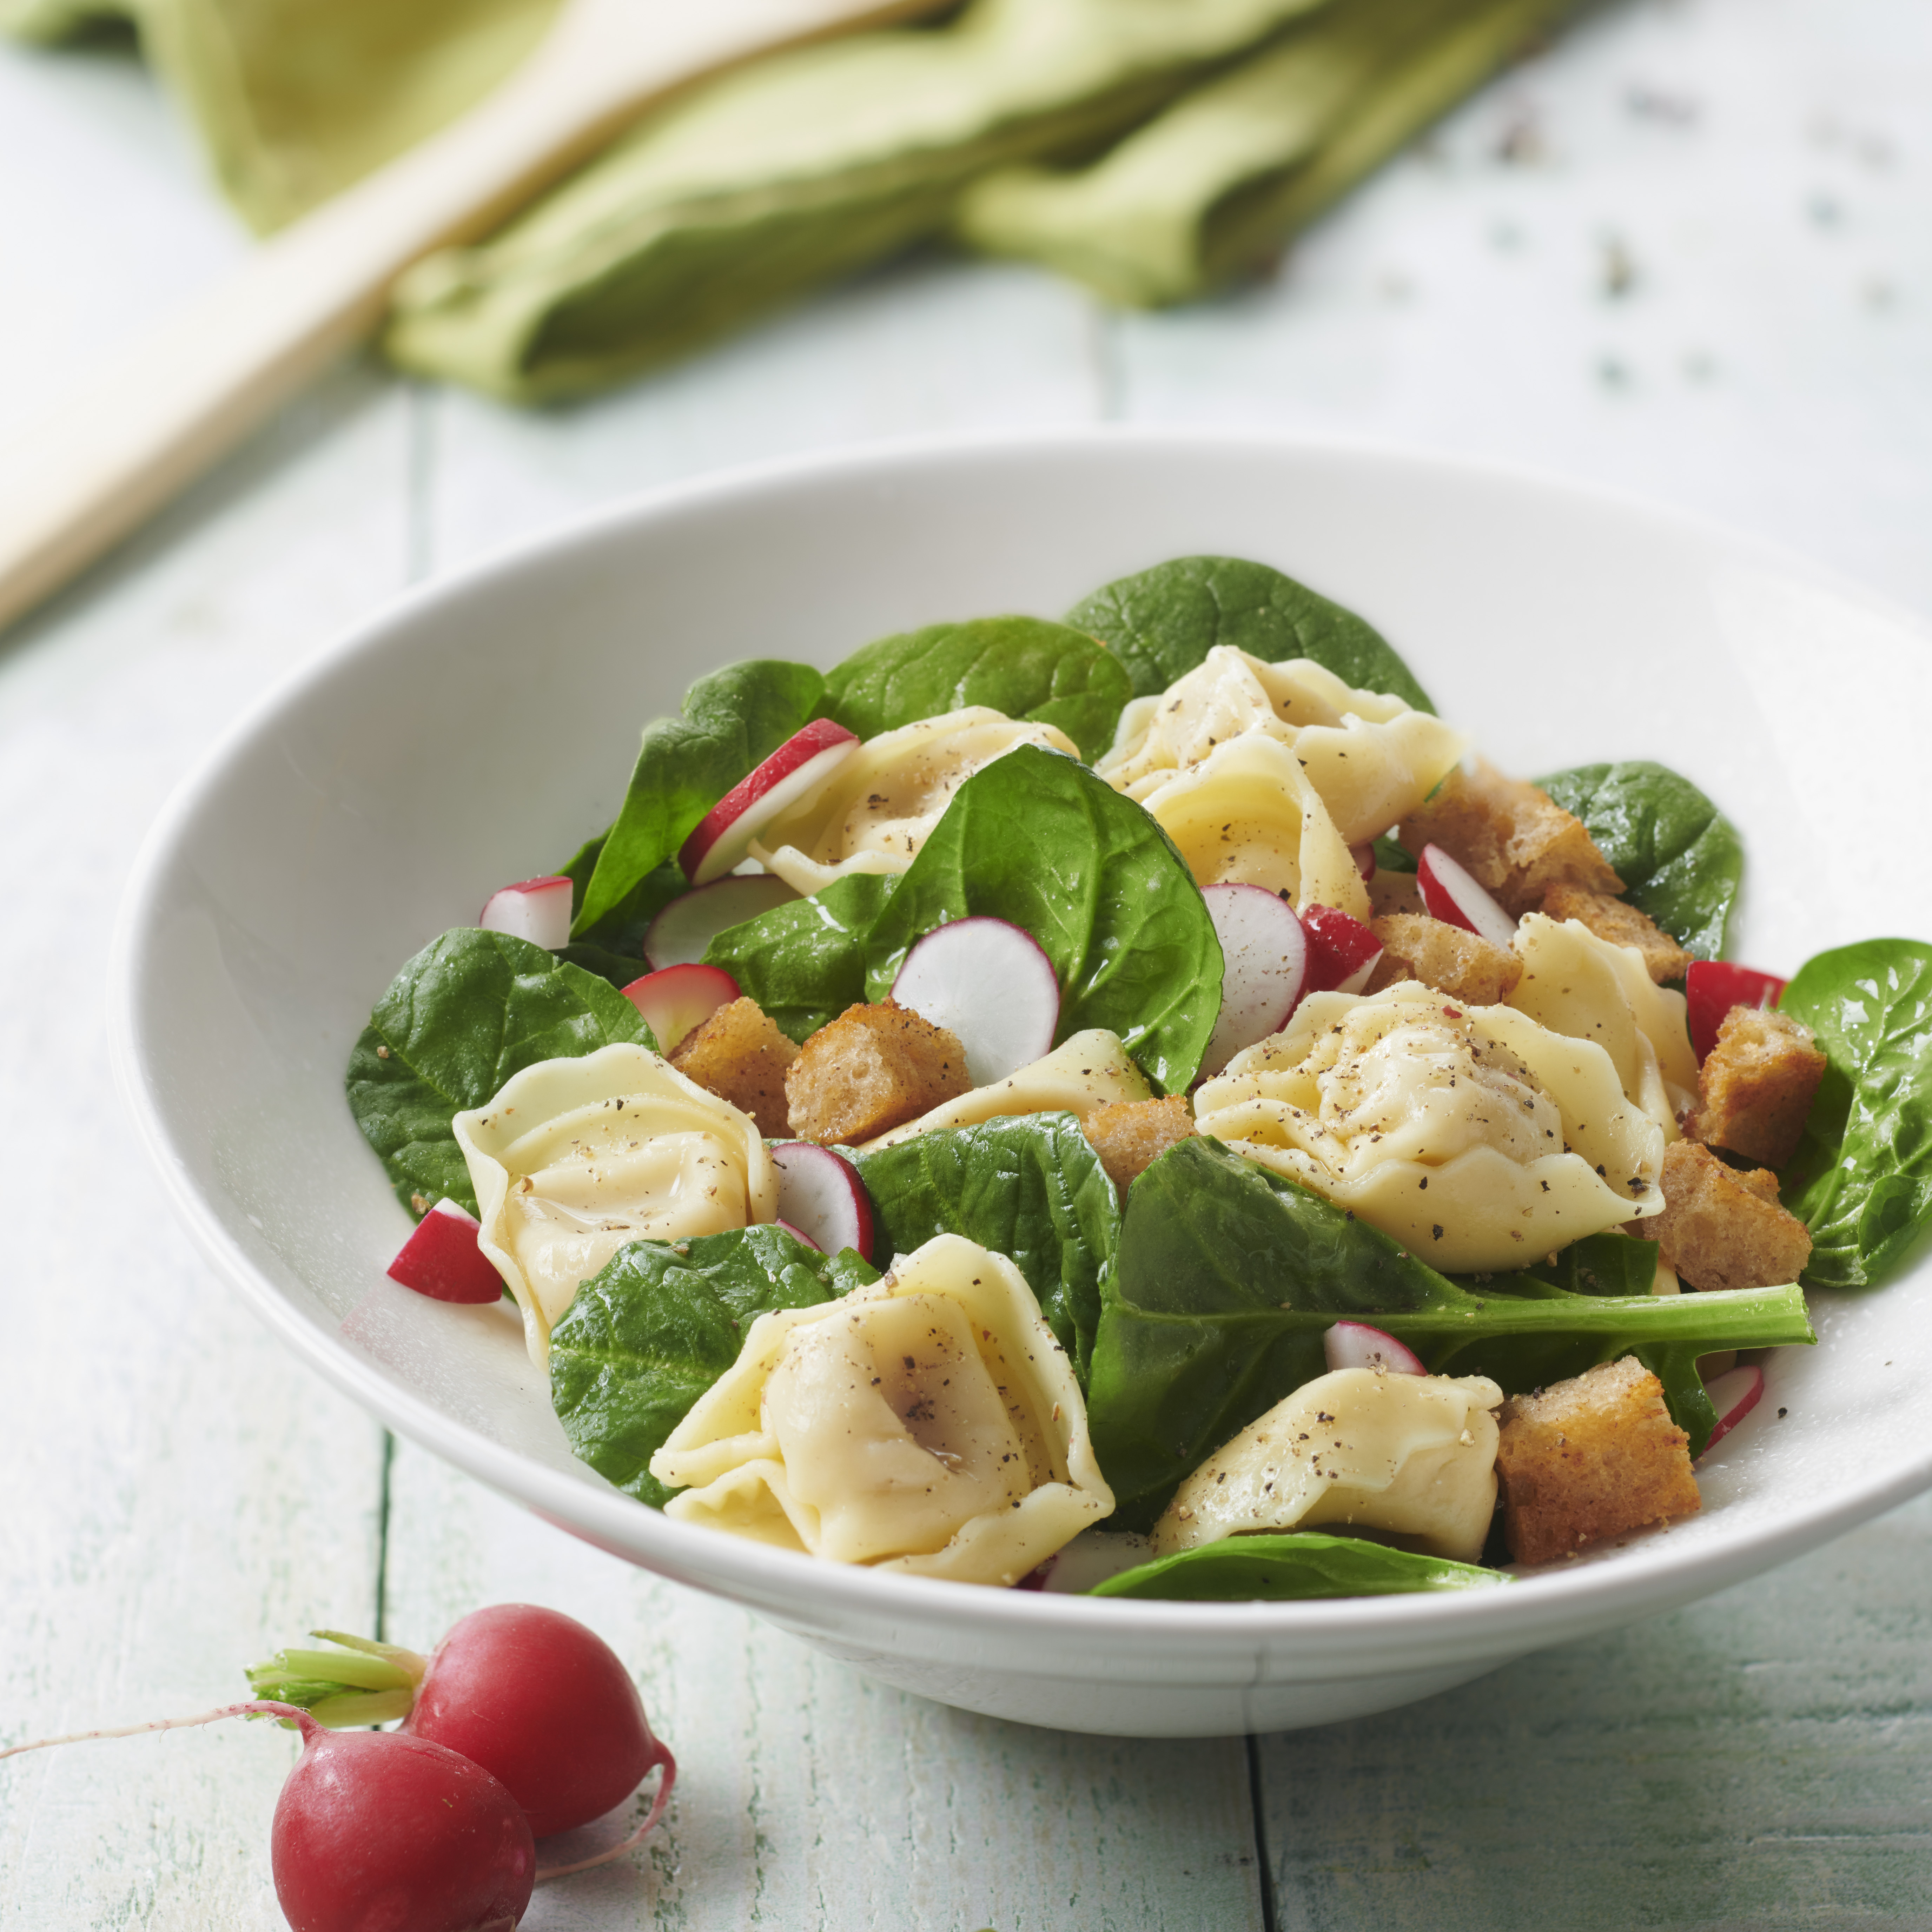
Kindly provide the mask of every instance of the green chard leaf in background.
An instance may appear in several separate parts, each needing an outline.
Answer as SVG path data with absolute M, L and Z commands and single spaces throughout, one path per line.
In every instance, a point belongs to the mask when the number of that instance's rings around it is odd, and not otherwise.
M 983 705 L 1013 718 L 1052 724 L 1064 732 L 1090 761 L 1110 747 L 1120 713 L 1134 691 L 1120 660 L 1092 637 L 1062 625 L 1025 616 L 1002 616 L 937 625 L 878 640 L 855 652 L 827 675 L 818 711 L 865 738 L 968 706 Z
M 1089 1421 L 1096 1455 L 1118 1501 L 1114 1526 L 1133 1530 L 1150 1526 L 1184 1474 L 1247 1424 L 1325 1369 L 1322 1336 L 1339 1319 L 1366 1319 L 1402 1340 L 1433 1373 L 1488 1375 L 1511 1394 L 1568 1378 L 1598 1364 L 1634 1354 L 1661 1382 L 1673 1417 L 1700 1454 L 1717 1419 L 1694 1369 L 1701 1354 L 1814 1340 L 1797 1286 L 1670 1296 L 1576 1294 L 1528 1276 L 1512 1276 L 1508 1289 L 1458 1286 L 1409 1255 L 1394 1241 L 1322 1198 L 1204 1137 L 1178 1143 L 1138 1177 L 1128 1196 L 1114 1266 L 1106 1278 L 1090 1379 Z
M 1317 662 L 1353 687 L 1390 694 L 1432 713 L 1433 705 L 1393 647 L 1361 618 L 1268 566 L 1238 559 L 1204 556 L 1174 560 L 1102 587 L 1066 614 L 1066 623 L 1102 639 L 1118 653 L 1132 676 L 1136 695 L 1154 695 L 1199 664 L 1214 646 L 1228 645 L 1270 662 L 1304 656 Z
M 855 1160 L 874 1210 L 875 1260 L 881 1268 L 939 1233 L 957 1233 L 1012 1260 L 1027 1280 L 1084 1387 L 1100 1309 L 1100 1279 L 1113 1254 L 1120 1224 L 1115 1190 L 1073 1115 L 1063 1113 L 1000 1119 L 967 1128 L 930 1132 Z
M 1786 1207 L 1807 1221 L 1814 1244 L 1802 1280 L 1820 1288 L 1875 1286 L 1898 1266 L 1932 1220 L 1932 945 L 1898 939 L 1876 939 L 1825 952 L 1806 962 L 1784 992 L 1778 1008 L 1812 1028 L 1828 1063 L 1798 1154 L 1780 1180 Z
M 756 660 L 725 667 L 696 681 L 686 694 L 682 716 L 650 723 L 619 816 L 599 845 L 572 925 L 574 938 L 596 932 L 607 920 L 637 913 L 639 889 L 680 847 L 712 806 L 811 718 L 824 689 L 823 676 L 809 666 L 778 660 Z
M 640 1240 L 623 1247 L 600 1273 L 583 1283 L 551 1335 L 550 1362 L 552 1402 L 574 1453 L 618 1488 L 660 1508 L 673 1493 L 649 1474 L 649 1460 L 699 1399 L 735 1363 L 756 1316 L 764 1312 L 820 1304 L 878 1276 L 853 1251 L 829 1258 L 772 1225 L 757 1225 L 674 1244 Z
M 1486 1587 L 1515 1580 L 1505 1572 L 1396 1549 L 1358 1538 L 1312 1532 L 1238 1535 L 1153 1560 L 1103 1581 L 1088 1593 L 1097 1596 L 1190 1600 L 1300 1600 Z
M 346 1082 L 350 1109 L 406 1205 L 449 1198 L 474 1214 L 477 1206 L 464 1161 L 450 1127 L 454 1114 L 484 1105 L 516 1072 L 548 1058 L 583 1056 L 620 1041 L 656 1045 L 637 1008 L 601 979 L 530 943 L 504 934 L 464 927 L 444 934 L 405 964 L 379 1002 L 351 1054 Z
M 1627 902 L 1646 914 L 1688 951 L 1711 960 L 1723 957 L 1729 920 L 1740 890 L 1744 868 L 1743 845 L 1737 830 L 1695 785 L 1660 764 L 1639 760 L 1583 766 L 1535 781 L 1557 804 L 1579 818 L 1625 886 Z
M 866 1001 L 866 937 L 898 882 L 898 875 L 857 873 L 840 878 L 815 895 L 779 906 L 713 937 L 704 960 L 730 973 L 744 996 L 754 999 L 782 1032 L 799 1044 L 854 1004 Z

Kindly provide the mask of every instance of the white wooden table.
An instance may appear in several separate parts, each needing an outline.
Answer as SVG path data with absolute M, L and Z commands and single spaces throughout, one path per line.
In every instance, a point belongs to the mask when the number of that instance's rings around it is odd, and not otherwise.
M 286 1357 L 198 1262 L 172 1222 L 111 1088 L 103 1044 L 106 940 L 130 854 L 166 792 L 238 706 L 404 586 L 616 494 L 749 458 L 912 432 L 1113 419 L 1204 421 L 1377 436 L 1498 456 L 1631 488 L 1790 540 L 1922 608 L 1932 596 L 1932 12 L 1900 0 L 1637 0 L 1504 80 L 1304 243 L 1272 283 L 1182 314 L 1119 319 L 1032 273 L 922 256 L 874 273 L 700 360 L 592 406 L 529 418 L 346 368 L 105 568 L 1 646 L 0 1167 L 8 1210 L 0 1304 L 0 1741 L 205 1707 L 240 1690 L 238 1666 L 320 1623 L 426 1643 L 466 1607 L 515 1598 L 567 1607 L 619 1646 L 684 1765 L 676 1808 L 647 1857 L 540 1893 L 532 1928 L 1932 1928 L 1932 1502 L 1919 1502 L 1758 1583 L 1381 1719 L 1257 1742 L 1144 1744 L 1066 1738 L 964 1716 L 870 1684 L 747 1619 L 574 1544 L 381 1430 Z M 130 57 L 0 51 L 0 446 L 88 362 L 243 246 Z M 0 1928 L 275 1927 L 266 1827 L 291 1741 L 267 1727 L 237 1726 L 49 1755 L 0 1769 Z

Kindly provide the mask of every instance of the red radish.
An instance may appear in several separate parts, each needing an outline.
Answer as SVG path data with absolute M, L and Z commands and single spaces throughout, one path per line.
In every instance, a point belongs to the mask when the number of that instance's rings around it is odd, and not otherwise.
M 503 932 L 554 951 L 568 944 L 572 919 L 572 882 L 568 877 L 554 875 L 530 879 L 504 888 L 493 895 L 483 909 L 478 923 L 483 929 Z
M 780 1216 L 772 1223 L 802 1244 L 820 1252 L 824 1252 L 818 1243 L 792 1222 Z
M 1351 855 L 1364 882 L 1372 882 L 1376 874 L 1377 864 L 1373 843 L 1364 842 L 1350 847 Z
M 644 934 L 642 952 L 654 970 L 700 962 L 716 934 L 800 896 L 790 885 L 773 875 L 732 875 L 680 895 L 660 910 Z
M 752 838 L 781 812 L 806 801 L 858 748 L 861 741 L 854 733 L 830 719 L 814 720 L 795 734 L 720 800 L 692 832 L 679 854 L 679 863 L 694 886 L 702 886 L 722 878 L 746 858 Z
M 1315 904 L 1300 916 L 1308 944 L 1303 994 L 1329 990 L 1355 994 L 1363 990 L 1382 957 L 1383 947 L 1370 928 L 1339 910 Z
M 1739 1424 L 1758 1403 L 1764 1393 L 1765 1379 L 1762 1366 L 1753 1364 L 1735 1368 L 1717 1377 L 1706 1386 L 1706 1393 L 1718 1413 L 1718 1420 L 1706 1443 L 1706 1454 Z
M 446 1198 L 439 1201 L 425 1215 L 386 1270 L 392 1279 L 432 1299 L 448 1303 L 481 1305 L 499 1300 L 505 1283 L 476 1244 L 481 1223 L 460 1206 Z
M 1308 960 L 1309 945 L 1302 926 L 1291 907 L 1274 892 L 1249 884 L 1221 884 L 1205 886 L 1202 893 L 1222 951 L 1224 963 L 1220 1011 L 1200 1066 L 1204 1076 L 1218 1073 L 1238 1052 L 1284 1028 L 1303 991 Z
M 1418 884 L 1428 913 L 1438 920 L 1470 932 L 1505 950 L 1511 949 L 1517 926 L 1484 886 L 1454 858 L 1436 844 L 1426 844 L 1418 863 Z
M 974 1087 L 991 1085 L 1043 1057 L 1051 1050 L 1059 1020 L 1060 997 L 1055 970 L 1043 950 L 1025 930 L 1002 919 L 976 915 L 950 922 L 928 932 L 909 950 L 894 981 L 891 996 L 896 1003 L 956 1034 L 965 1051 L 968 1075 Z
M 781 1222 L 824 1252 L 835 1255 L 850 1247 L 869 1262 L 873 1251 L 874 1230 L 872 1206 L 864 1184 L 851 1163 L 829 1148 L 809 1142 L 793 1142 L 776 1144 L 770 1151 L 779 1177 L 778 1207 Z
M 696 963 L 667 967 L 634 980 L 622 989 L 650 1025 L 661 1052 L 668 1055 L 697 1028 L 723 1006 L 740 998 L 740 988 L 730 975 L 719 968 Z
M 1767 1009 L 1775 1006 L 1787 982 L 1784 979 L 1725 962 L 1693 961 L 1686 972 L 1685 989 L 1690 1036 L 1696 1058 L 1700 1066 L 1712 1048 L 1725 1017 L 1737 1006 Z
M 1330 1328 L 1324 1334 L 1324 1352 L 1330 1371 L 1355 1368 L 1381 1369 L 1391 1373 L 1424 1376 L 1428 1372 L 1420 1359 L 1398 1339 L 1374 1327 L 1354 1322 L 1342 1322 Z

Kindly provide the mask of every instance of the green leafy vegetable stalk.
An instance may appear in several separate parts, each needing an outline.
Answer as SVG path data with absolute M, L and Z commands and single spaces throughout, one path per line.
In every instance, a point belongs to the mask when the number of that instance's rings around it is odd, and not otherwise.
M 1096 1596 L 1189 1600 L 1299 1600 L 1481 1588 L 1512 1582 L 1509 1574 L 1482 1567 L 1402 1550 L 1360 1538 L 1317 1532 L 1238 1535 L 1156 1558 L 1104 1580 L 1088 1593 Z

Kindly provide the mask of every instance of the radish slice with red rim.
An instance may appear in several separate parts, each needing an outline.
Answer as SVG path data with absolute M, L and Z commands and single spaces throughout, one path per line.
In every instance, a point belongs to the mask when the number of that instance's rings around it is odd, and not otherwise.
M 487 902 L 478 920 L 480 928 L 516 937 L 554 951 L 568 944 L 572 920 L 572 881 L 566 875 L 550 875 L 525 880 L 500 890 Z
M 1377 862 L 1372 842 L 1364 842 L 1350 847 L 1350 854 L 1365 884 L 1372 881 L 1377 873 Z
M 670 1054 L 696 1028 L 724 1006 L 740 997 L 736 982 L 720 968 L 688 963 L 662 969 L 632 981 L 621 990 L 649 1024 L 662 1054 Z
M 1768 1009 L 1775 1006 L 1788 982 L 1782 978 L 1730 962 L 1694 961 L 1686 971 L 1685 988 L 1688 1028 L 1694 1051 L 1700 1066 L 1712 1050 L 1725 1017 L 1737 1006 Z
M 1324 1333 L 1324 1356 L 1330 1370 L 1378 1368 L 1389 1373 L 1425 1376 L 1428 1372 L 1419 1358 L 1396 1338 L 1378 1328 L 1358 1322 L 1345 1322 L 1336 1324 Z
M 752 920 L 780 904 L 796 899 L 800 896 L 782 880 L 772 875 L 730 875 L 686 892 L 670 902 L 651 922 L 644 935 L 642 953 L 653 970 L 700 963 L 712 939 L 721 932 Z
M 862 1180 L 850 1162 L 829 1148 L 808 1142 L 789 1142 L 773 1145 L 770 1154 L 778 1174 L 778 1218 L 781 1224 L 829 1256 L 852 1248 L 868 1262 L 873 1251 L 874 1227 L 871 1203 Z
M 1506 950 L 1511 950 L 1517 924 L 1466 868 L 1440 847 L 1430 843 L 1425 846 L 1418 862 L 1418 884 L 1429 914 L 1437 920 L 1472 933 Z
M 1338 909 L 1317 904 L 1310 906 L 1300 916 L 1308 941 L 1304 993 L 1328 991 L 1357 994 L 1363 991 L 1382 956 L 1383 947 L 1370 928 Z
M 477 1244 L 481 1223 L 452 1199 L 440 1200 L 424 1216 L 386 1270 L 391 1279 L 430 1298 L 448 1303 L 482 1305 L 500 1299 L 505 1284 Z
M 1764 1394 L 1765 1378 L 1762 1367 L 1756 1364 L 1736 1367 L 1717 1377 L 1706 1387 L 1706 1393 L 1718 1414 L 1718 1421 L 1706 1444 L 1706 1454 L 1742 1421 L 1757 1405 Z
M 856 734 L 829 719 L 818 719 L 803 727 L 728 793 L 692 832 L 679 854 L 679 863 L 694 886 L 703 886 L 722 878 L 746 857 L 751 842 L 764 827 L 782 813 L 806 802 L 860 746 Z
M 1220 1011 L 1199 1069 L 1204 1077 L 1217 1074 L 1240 1052 L 1285 1028 L 1304 990 L 1308 959 L 1308 942 L 1301 923 L 1290 906 L 1274 892 L 1252 884 L 1232 883 L 1208 886 L 1202 894 L 1222 949 L 1224 961 Z
M 940 926 L 919 940 L 907 954 L 892 986 L 892 1000 L 957 1036 L 966 1054 L 968 1076 L 975 1088 L 993 1084 L 1051 1052 L 1060 1016 L 1060 992 L 1052 962 L 1031 935 L 1009 921 L 988 916 L 973 916 Z

